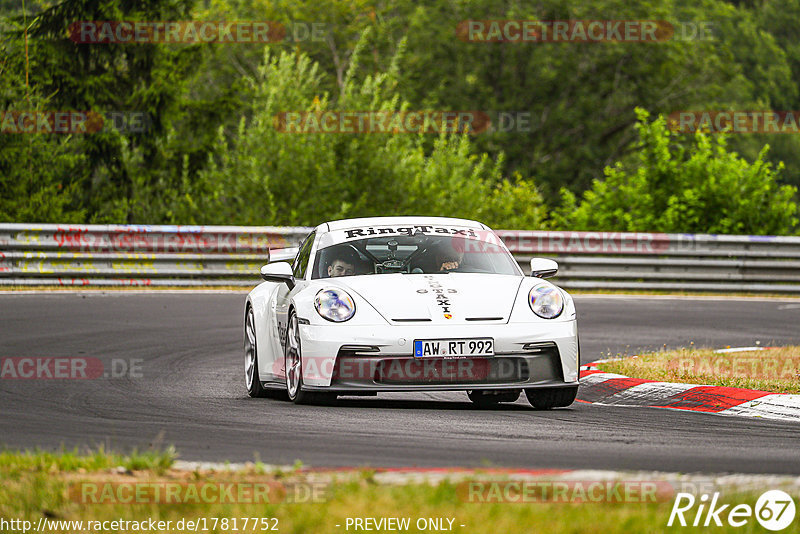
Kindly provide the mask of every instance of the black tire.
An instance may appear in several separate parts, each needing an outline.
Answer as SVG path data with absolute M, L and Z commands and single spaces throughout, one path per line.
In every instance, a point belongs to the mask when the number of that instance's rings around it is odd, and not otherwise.
M 337 398 L 334 394 L 303 391 L 302 364 L 302 356 L 301 342 L 296 314 L 293 309 L 290 313 L 286 331 L 286 341 L 284 346 L 285 358 L 286 394 L 289 400 L 296 404 L 327 404 L 332 402 Z
M 507 402 L 509 403 L 514 402 L 518 399 L 521 393 L 521 390 L 503 390 L 499 391 L 483 390 L 468 390 L 467 394 L 469 398 L 476 406 L 483 407 L 488 407 Z
M 257 344 L 255 330 L 255 322 L 254 313 L 252 307 L 248 306 L 246 311 L 244 337 L 245 367 L 245 386 L 250 397 L 269 397 L 271 392 L 262 386 L 258 372 L 258 357 Z
M 548 388 L 533 388 L 525 389 L 525 393 L 528 400 L 534 408 L 543 410 L 561 407 L 568 407 L 573 403 L 577 395 L 578 387 L 572 387 Z

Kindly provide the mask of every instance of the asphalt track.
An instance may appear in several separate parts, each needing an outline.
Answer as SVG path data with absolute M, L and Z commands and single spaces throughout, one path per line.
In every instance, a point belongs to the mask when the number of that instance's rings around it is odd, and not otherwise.
M 247 398 L 243 387 L 241 322 L 244 294 L 127 294 L 123 292 L 106 294 L 0 294 L 0 357 L 83 356 L 101 358 L 107 366 L 111 359 L 140 360 L 141 377 L 87 380 L 0 380 L 0 443 L 15 448 L 99 447 L 126 450 L 175 444 L 182 459 L 290 464 L 298 459 L 311 466 L 502 466 L 526 468 L 568 468 L 627 469 L 712 473 L 733 472 L 800 474 L 800 424 L 658 409 L 610 407 L 576 403 L 570 409 L 536 412 L 523 401 L 488 411 L 474 408 L 463 393 L 415 394 L 346 399 L 330 407 L 296 406 L 283 401 Z M 577 296 L 583 363 L 608 355 L 661 347 L 700 346 L 800 344 L 800 301 Z

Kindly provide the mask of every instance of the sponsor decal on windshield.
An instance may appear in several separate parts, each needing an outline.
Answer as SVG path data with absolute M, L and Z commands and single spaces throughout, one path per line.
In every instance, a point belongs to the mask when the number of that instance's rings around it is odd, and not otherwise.
M 402 234 L 411 236 L 416 233 L 429 234 L 435 234 L 456 235 L 477 238 L 477 234 L 473 229 L 465 228 L 456 228 L 440 227 L 429 225 L 410 225 L 412 226 L 390 227 L 382 227 L 378 228 L 372 227 L 360 228 L 345 230 L 345 238 L 350 239 L 360 237 L 362 238 L 372 236 L 381 235 Z

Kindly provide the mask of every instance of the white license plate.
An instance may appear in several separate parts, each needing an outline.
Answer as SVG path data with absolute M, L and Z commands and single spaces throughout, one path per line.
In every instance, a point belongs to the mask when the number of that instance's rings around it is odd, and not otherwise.
M 452 339 L 414 340 L 414 356 L 417 358 L 440 357 L 469 357 L 494 356 L 494 343 L 492 338 L 454 338 Z

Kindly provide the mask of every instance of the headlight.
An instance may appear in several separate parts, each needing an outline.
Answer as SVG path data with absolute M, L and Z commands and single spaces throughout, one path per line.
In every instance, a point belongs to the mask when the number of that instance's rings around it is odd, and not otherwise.
M 564 300 L 560 290 L 548 284 L 540 284 L 532 288 L 529 294 L 529 304 L 532 311 L 537 315 L 546 319 L 552 319 L 557 317 L 562 313 L 564 306 Z
M 316 294 L 314 301 L 315 308 L 321 317 L 334 322 L 343 322 L 349 320 L 355 314 L 355 304 L 352 298 L 344 290 L 338 289 L 323 289 Z

